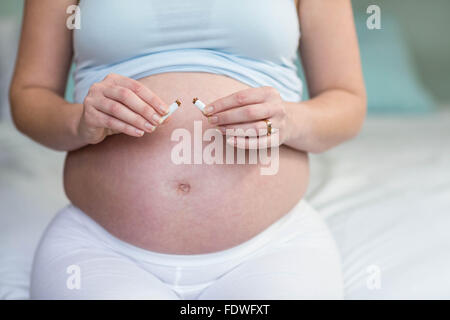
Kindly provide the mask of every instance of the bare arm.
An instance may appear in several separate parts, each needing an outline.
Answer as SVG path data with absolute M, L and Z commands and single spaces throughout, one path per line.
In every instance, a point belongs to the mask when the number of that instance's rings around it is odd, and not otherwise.
M 71 104 L 64 100 L 64 92 L 72 58 L 72 33 L 66 26 L 66 10 L 69 5 L 76 4 L 77 0 L 26 0 L 22 32 L 15 72 L 10 89 L 10 99 L 13 117 L 16 127 L 22 132 L 41 144 L 57 150 L 74 150 L 89 144 L 98 143 L 111 134 L 122 133 L 135 137 L 141 137 L 145 132 L 150 133 L 162 122 L 161 116 L 167 114 L 168 106 L 150 90 L 135 80 L 118 75 L 109 75 L 102 81 L 91 86 L 83 104 Z
M 75 4 L 76 0 L 65 0 L 59 1 L 45 0 L 39 1 L 29 0 L 25 3 L 22 31 L 14 76 L 10 88 L 10 97 L 13 119 L 18 129 L 36 141 L 58 150 L 69 150 L 81 147 L 83 143 L 77 139 L 76 128 L 76 122 L 82 112 L 82 104 L 69 104 L 63 97 L 72 57 L 72 33 L 65 25 L 67 16 L 66 9 L 70 4 Z
M 312 152 L 322 152 L 356 135 L 362 126 L 366 112 L 366 96 L 360 63 L 359 49 L 353 19 L 351 4 L 349 0 L 299 0 L 299 17 L 302 33 L 300 48 L 304 69 L 310 92 L 311 99 L 287 108 L 293 125 L 286 144 L 292 147 Z

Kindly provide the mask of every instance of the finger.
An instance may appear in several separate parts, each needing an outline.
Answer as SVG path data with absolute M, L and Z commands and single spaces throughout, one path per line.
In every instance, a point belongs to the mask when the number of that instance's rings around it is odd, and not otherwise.
M 220 126 L 217 128 L 223 135 L 230 136 L 255 137 L 262 136 L 266 136 L 268 132 L 266 122 L 262 121 L 258 121 L 256 122 L 246 123 L 240 124 Z M 271 132 L 272 134 L 278 129 L 272 127 Z
M 217 100 L 205 106 L 204 112 L 207 116 L 213 114 L 227 110 L 251 104 L 258 104 L 263 102 L 271 95 L 276 93 L 276 89 L 269 87 L 260 87 L 256 88 L 251 88 L 236 92 L 230 95 Z
M 111 99 L 103 98 L 97 106 L 95 106 L 96 109 L 104 113 L 129 124 L 144 131 L 151 132 L 155 130 L 156 126 L 151 124 L 144 118 L 140 115 L 134 112 L 121 103 Z
M 105 88 L 104 92 L 104 96 L 112 100 L 119 102 L 134 112 L 140 115 L 145 118 L 149 122 L 156 126 L 162 123 L 162 118 L 154 109 L 141 99 L 132 91 L 124 87 L 115 86 Z
M 216 125 L 225 125 L 230 124 L 252 122 L 260 120 L 269 118 L 273 115 L 273 111 L 271 107 L 267 104 L 255 104 L 253 105 L 249 105 L 238 108 L 235 108 L 211 115 L 208 116 L 208 123 Z
M 226 139 L 226 143 L 239 149 L 265 149 L 273 147 L 279 147 L 279 131 L 277 131 L 270 136 L 252 137 L 239 137 L 233 136 Z
M 156 111 L 161 115 L 166 115 L 169 109 L 166 103 L 163 102 L 155 93 L 138 81 L 121 75 L 115 74 L 110 74 L 105 78 L 110 82 L 122 87 L 124 87 L 130 90 L 146 103 L 152 107 Z
M 115 132 L 123 133 L 134 137 L 141 137 L 144 135 L 144 131 L 129 124 L 113 117 L 100 111 L 99 110 L 97 115 L 102 126 Z

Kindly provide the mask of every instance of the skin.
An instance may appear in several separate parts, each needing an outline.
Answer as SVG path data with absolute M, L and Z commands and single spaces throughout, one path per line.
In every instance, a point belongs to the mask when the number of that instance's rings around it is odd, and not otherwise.
M 70 151 L 66 161 L 65 184 L 69 199 L 113 234 L 133 244 L 157 251 L 177 253 L 196 253 L 220 250 L 245 241 L 265 228 L 289 210 L 306 191 L 308 171 L 306 154 L 323 152 L 355 136 L 361 128 L 366 113 L 366 98 L 350 0 L 300 0 L 297 4 L 302 35 L 299 47 L 311 97 L 307 102 L 284 102 L 275 89 L 269 87 L 251 88 L 226 77 L 201 73 L 155 75 L 138 81 L 112 74 L 92 86 L 82 105 L 68 103 L 63 97 L 72 56 L 72 32 L 62 27 L 67 17 L 65 9 L 77 1 L 27 0 L 25 6 L 24 21 L 17 62 L 10 93 L 13 118 L 18 129 L 39 143 L 57 150 Z M 252 128 L 261 134 L 251 137 L 227 135 L 226 143 L 247 148 L 256 140 L 264 140 L 265 119 L 270 119 L 279 139 L 280 151 L 280 172 L 271 178 L 261 177 L 257 172 L 258 166 L 192 166 L 186 171 L 167 163 L 171 130 L 185 126 L 197 119 L 202 120 L 205 127 L 217 128 L 225 134 L 226 130 Z M 187 106 L 171 116 L 164 124 L 158 119 L 167 112 L 167 106 L 177 98 L 188 101 L 198 95 L 207 105 L 205 115 L 199 115 L 194 106 Z M 211 178 L 221 182 L 221 193 L 208 185 Z M 183 209 L 184 215 L 172 217 L 166 213 Z M 244 173 L 247 177 L 245 186 L 236 186 Z M 208 224 L 200 213 L 207 212 L 210 218 Z M 96 186 L 91 188 L 84 183 L 87 179 Z M 154 187 L 148 190 L 149 179 Z M 212 202 L 217 206 L 210 213 Z M 114 204 L 106 200 L 115 197 Z M 266 203 L 272 197 L 278 200 Z M 187 186 L 189 195 L 182 190 Z M 262 184 L 267 187 L 257 191 Z

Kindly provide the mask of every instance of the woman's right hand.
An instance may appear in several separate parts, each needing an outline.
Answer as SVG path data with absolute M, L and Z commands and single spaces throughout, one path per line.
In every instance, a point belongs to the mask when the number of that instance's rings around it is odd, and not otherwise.
M 153 132 L 157 126 L 163 122 L 162 117 L 168 113 L 168 106 L 156 95 L 149 89 L 136 80 L 115 74 L 109 74 L 102 82 L 95 83 L 91 86 L 87 95 L 83 103 L 83 112 L 78 124 L 77 133 L 83 141 L 89 144 L 95 144 L 101 142 L 109 135 L 119 133 L 123 133 L 135 137 L 139 137 L 143 136 L 145 132 Z

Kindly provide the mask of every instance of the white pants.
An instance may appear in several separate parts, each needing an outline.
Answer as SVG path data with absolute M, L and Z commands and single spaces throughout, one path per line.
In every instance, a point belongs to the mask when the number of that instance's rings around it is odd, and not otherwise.
M 212 253 L 192 255 L 163 254 L 139 248 L 116 238 L 76 207 L 70 205 L 61 210 L 48 227 L 42 238 L 34 258 L 31 283 L 31 299 L 317 299 L 343 299 L 343 284 L 338 251 L 329 231 L 318 213 L 302 200 L 287 214 L 253 238 L 235 247 Z

